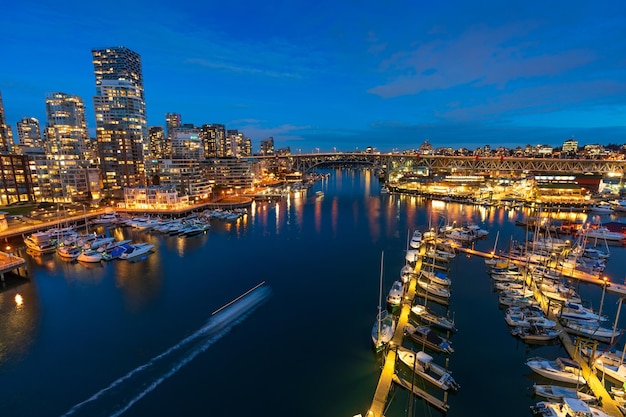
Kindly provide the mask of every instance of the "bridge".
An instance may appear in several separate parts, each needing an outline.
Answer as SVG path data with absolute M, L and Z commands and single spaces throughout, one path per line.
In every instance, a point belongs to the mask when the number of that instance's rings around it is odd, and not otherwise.
M 266 156 L 253 156 L 256 160 L 301 172 L 306 172 L 320 167 L 332 165 L 352 165 L 356 164 L 383 168 L 387 173 L 398 172 L 414 172 L 443 173 L 447 172 L 462 173 L 492 172 L 511 173 L 553 174 L 557 173 L 582 174 L 588 173 L 605 175 L 610 173 L 623 175 L 626 168 L 626 160 L 606 159 L 572 159 L 550 158 L 535 158 L 500 156 L 455 156 L 411 154 L 384 154 L 361 152 L 354 152 L 348 153 L 339 152 L 335 153 L 319 153 Z

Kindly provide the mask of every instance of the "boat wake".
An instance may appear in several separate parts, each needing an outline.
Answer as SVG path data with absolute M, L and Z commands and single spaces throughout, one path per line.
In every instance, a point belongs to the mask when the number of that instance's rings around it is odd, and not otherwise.
M 261 283 L 239 297 L 214 312 L 205 325 L 197 331 L 143 365 L 139 366 L 82 402 L 75 405 L 61 417 L 85 415 L 90 416 L 105 416 L 118 417 L 167 379 L 225 335 L 235 326 L 243 321 L 269 297 L 271 291 Z

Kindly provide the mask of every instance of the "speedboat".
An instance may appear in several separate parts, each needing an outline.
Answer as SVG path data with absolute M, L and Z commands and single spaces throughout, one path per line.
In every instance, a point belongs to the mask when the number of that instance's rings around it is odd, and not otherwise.
M 80 247 L 72 246 L 59 246 L 57 249 L 57 253 L 60 258 L 67 260 L 74 260 L 78 258 L 78 257 L 83 251 Z
M 391 289 L 388 294 L 387 299 L 387 303 L 392 306 L 398 306 L 401 304 L 404 293 L 404 283 L 401 281 L 395 281 L 393 284 Z
M 582 367 L 575 361 L 571 359 L 563 357 L 560 357 L 555 360 L 550 360 L 539 357 L 535 357 L 527 360 L 526 365 L 530 367 L 532 371 L 546 378 L 562 382 L 576 384 L 586 384 L 586 380 L 582 375 Z
M 413 233 L 409 243 L 409 246 L 414 249 L 419 249 L 422 243 L 422 235 L 421 231 L 417 230 L 416 229 Z
M 563 398 L 563 402 L 549 402 L 545 401 L 536 403 L 537 404 L 531 407 L 531 412 L 535 415 L 549 417 L 609 417 L 610 415 L 599 408 L 591 406 L 587 403 L 579 399 L 573 398 Z
M 138 258 L 151 252 L 155 245 L 144 242 L 143 243 L 129 244 L 127 248 L 120 256 L 121 259 L 130 260 Z
M 445 368 L 433 362 L 433 357 L 422 351 L 414 352 L 408 349 L 399 347 L 397 353 L 400 360 L 417 374 L 434 385 L 443 390 L 452 390 L 457 391 L 460 387 L 460 386 Z
M 432 313 L 426 306 L 418 304 L 411 306 L 411 313 L 415 314 L 420 320 L 428 324 L 444 330 L 456 331 L 455 322 L 449 318 Z
M 102 259 L 102 253 L 101 253 L 96 250 L 92 249 L 88 249 L 88 250 L 83 251 L 77 258 L 78 261 L 90 263 L 96 263 L 101 261 Z
M 426 325 L 414 326 L 408 323 L 405 329 L 405 334 L 410 336 L 414 342 L 439 352 L 444 353 L 453 353 L 454 349 L 452 348 L 450 340 L 441 336 L 431 329 L 431 327 Z
M 574 388 L 566 387 L 557 385 L 541 384 L 534 384 L 533 387 L 534 393 L 539 396 L 546 398 L 551 401 L 561 402 L 566 398 L 572 398 L 584 401 L 588 403 L 597 401 L 597 398 L 593 395 L 582 392 Z

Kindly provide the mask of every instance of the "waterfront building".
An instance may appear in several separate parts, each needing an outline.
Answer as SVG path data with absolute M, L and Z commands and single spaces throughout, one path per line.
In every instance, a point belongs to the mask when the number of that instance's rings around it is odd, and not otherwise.
M 209 182 L 222 192 L 238 194 L 252 188 L 254 179 L 260 171 L 259 164 L 252 160 L 237 158 L 215 158 L 204 161 Z
M 157 161 L 155 173 L 152 180 L 152 184 L 163 186 L 167 188 L 176 190 L 180 196 L 188 196 L 191 201 L 206 200 L 211 193 L 212 187 L 206 169 L 202 167 L 199 159 L 172 158 L 170 159 L 161 159 Z
M 172 138 L 172 159 L 192 159 L 199 160 L 204 159 L 204 151 L 199 134 L 199 129 L 192 129 L 185 131 L 175 132 Z
M 139 54 L 125 47 L 112 47 L 92 50 L 96 90 L 96 94 L 93 99 L 96 118 L 96 136 L 104 191 L 109 195 L 115 197 L 123 197 L 123 187 L 134 187 L 145 184 L 145 167 L 144 163 L 148 149 L 146 142 L 148 137 L 141 59 Z
M 4 205 L 17 202 L 26 201 L 36 201 L 31 172 L 29 164 L 29 159 L 26 155 L 6 154 L 0 155 L 0 205 Z
M 41 133 L 40 124 L 37 118 L 31 117 L 25 117 L 17 122 L 17 129 L 19 144 L 26 147 L 36 147 L 43 148 L 43 143 Z
M 128 187 L 124 188 L 124 202 L 123 207 L 130 209 L 150 209 L 165 210 L 180 209 L 188 206 L 189 200 L 188 196 L 179 197 L 177 191 L 169 187 L 159 186 L 151 186 L 147 187 Z
M 11 128 L 6 122 L 5 111 L 1 93 L 0 94 L 0 152 L 7 152 L 11 151 L 13 142 L 13 137 Z

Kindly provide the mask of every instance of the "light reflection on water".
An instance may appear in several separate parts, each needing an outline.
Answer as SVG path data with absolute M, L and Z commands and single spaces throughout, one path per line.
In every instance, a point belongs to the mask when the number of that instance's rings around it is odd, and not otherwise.
M 263 278 L 273 287 L 273 298 L 178 375 L 129 409 L 125 415 L 246 415 L 259 410 L 271 410 L 274 415 L 293 415 L 295 409 L 306 415 L 352 415 L 366 412 L 375 390 L 380 366 L 371 351 L 369 335 L 377 307 L 380 251 L 385 250 L 385 290 L 396 279 L 403 265 L 408 233 L 417 228 L 424 230 L 454 221 L 460 224 L 474 221 L 491 232 L 488 238 L 475 244 L 478 250 L 492 251 L 499 230 L 498 249 L 507 249 L 510 237 L 522 240 L 526 231 L 513 222 L 532 213 L 525 209 L 515 210 L 444 202 L 412 196 L 378 195 L 379 184 L 370 171 L 342 169 L 304 192 L 276 202 L 255 202 L 247 215 L 234 222 L 213 221 L 208 233 L 190 238 L 171 237 L 124 228 L 109 229 L 112 236 L 155 244 L 155 251 L 139 262 L 116 261 L 88 266 L 60 261 L 55 254 L 36 256 L 19 253 L 27 259 L 30 280 L 0 292 L 0 408 L 3 415 L 59 415 L 199 328 L 211 311 Z M 465 416 L 476 407 L 477 399 L 489 400 L 490 407 L 480 409 L 483 415 L 496 416 L 505 408 L 508 416 L 527 416 L 533 399 L 527 392 L 533 381 L 523 362 L 526 356 L 562 354 L 559 346 L 529 347 L 510 336 L 481 257 L 458 256 L 452 267 L 453 293 L 450 307 L 461 330 L 451 338 L 456 348 L 449 365 L 462 385 L 460 392 L 450 397 L 450 416 Z M 615 281 L 622 280 L 626 265 L 625 248 L 613 248 L 606 273 Z M 580 293 L 597 308 L 601 291 L 597 286 L 580 285 Z M 402 415 L 408 401 L 399 389 L 389 415 Z M 608 293 L 603 312 L 615 317 L 618 298 Z M 254 382 L 254 389 L 244 392 L 249 406 L 241 405 L 242 392 L 236 388 L 243 379 Z M 39 405 L 25 399 L 30 392 L 36 392 Z M 15 296 L 18 291 L 23 298 L 22 307 L 16 309 Z M 324 198 L 315 197 L 316 190 L 324 190 Z M 562 216 L 584 217 L 580 214 L 558 213 Z M 487 382 L 491 393 L 484 394 Z

